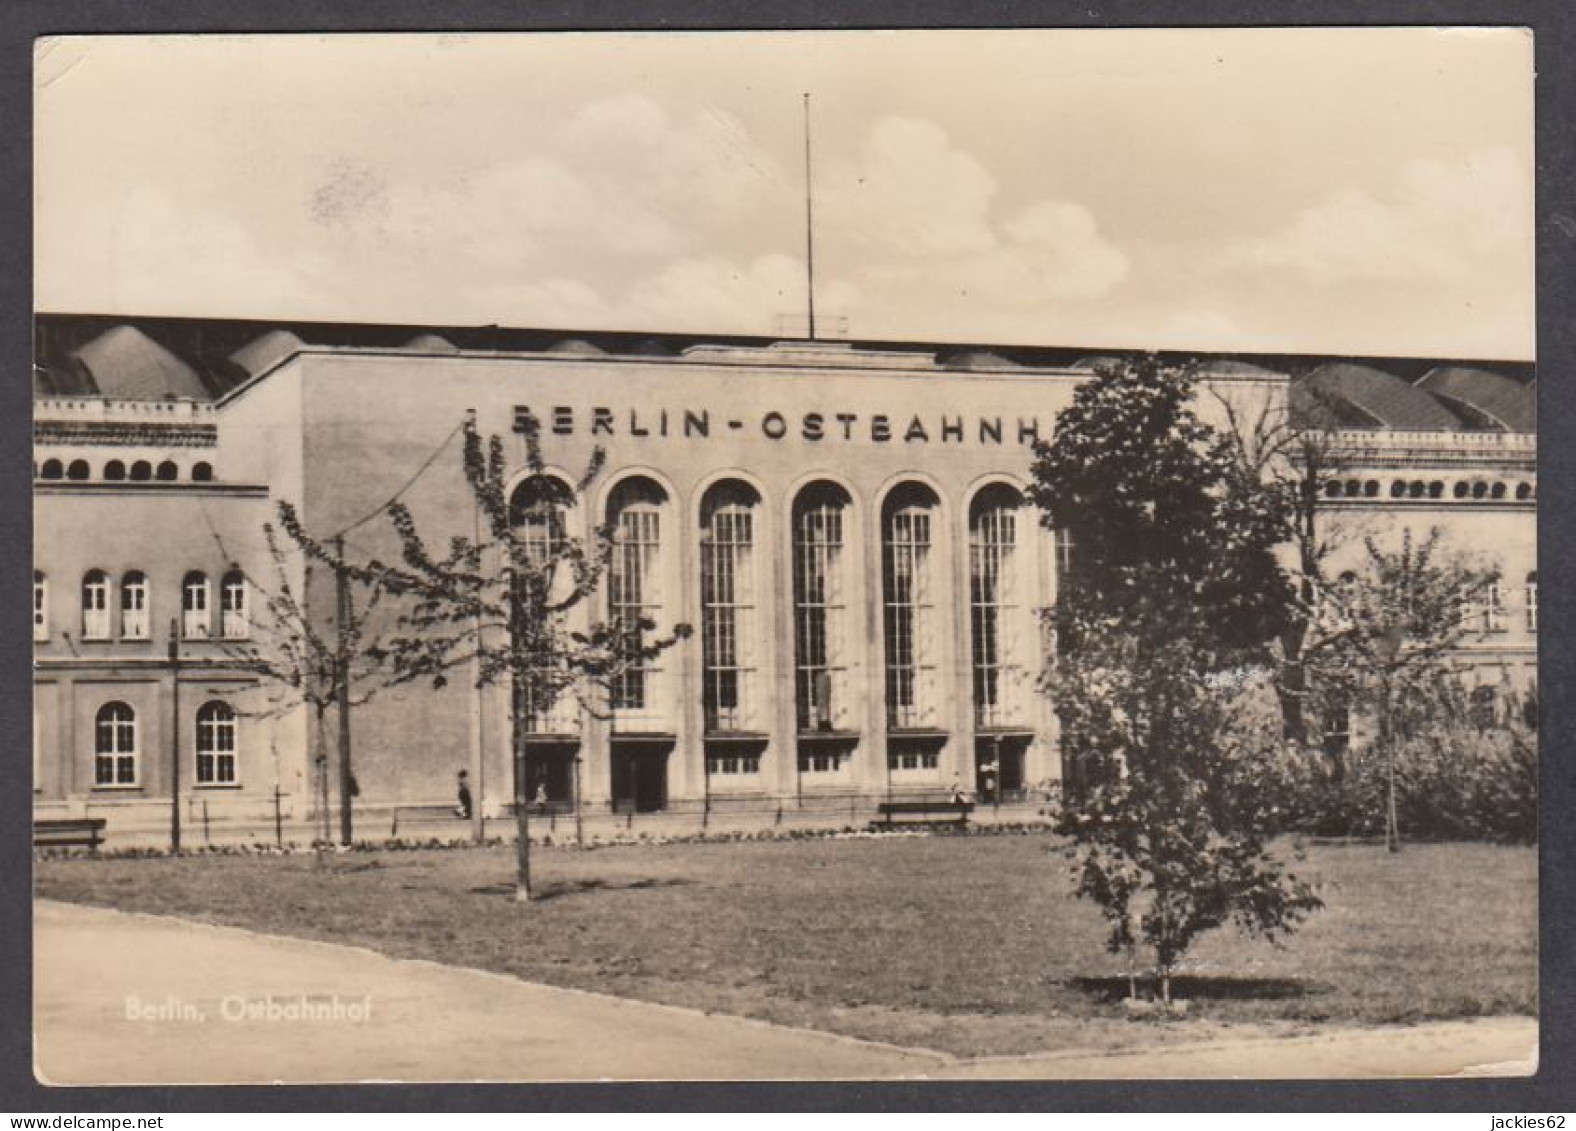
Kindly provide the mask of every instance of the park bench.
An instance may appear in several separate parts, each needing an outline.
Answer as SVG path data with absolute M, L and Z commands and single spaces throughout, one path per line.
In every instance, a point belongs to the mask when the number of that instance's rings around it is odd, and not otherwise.
M 59 818 L 35 820 L 33 824 L 33 846 L 41 848 L 68 847 L 87 847 L 94 855 L 103 842 L 107 819 L 102 817 L 94 818 L 78 818 Z
M 917 801 L 882 802 L 878 806 L 879 820 L 872 823 L 873 827 L 889 828 L 899 824 L 946 824 L 961 827 L 966 825 L 975 804 L 969 801 L 946 799 Z
M 454 804 L 424 804 L 422 805 L 404 805 L 393 807 L 390 837 L 398 837 L 401 820 L 410 822 L 429 821 L 447 819 L 469 823 L 470 818 L 460 817 Z

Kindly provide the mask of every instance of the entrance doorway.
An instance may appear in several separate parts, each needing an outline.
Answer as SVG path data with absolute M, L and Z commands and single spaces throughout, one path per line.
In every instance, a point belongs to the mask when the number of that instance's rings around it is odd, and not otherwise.
M 1018 800 L 1024 795 L 1024 771 L 1026 749 L 1033 736 L 1024 734 L 981 734 L 976 736 L 975 756 L 977 797 L 983 803 L 997 803 L 1004 800 Z
M 545 743 L 540 740 L 531 741 L 527 751 L 525 798 L 534 811 L 544 803 L 550 811 L 561 813 L 572 811 L 575 806 L 574 762 L 579 749 L 575 743 Z
M 613 807 L 616 812 L 656 812 L 665 808 L 667 799 L 667 765 L 672 743 L 654 744 L 646 742 L 620 742 L 615 738 L 612 751 L 611 768 Z

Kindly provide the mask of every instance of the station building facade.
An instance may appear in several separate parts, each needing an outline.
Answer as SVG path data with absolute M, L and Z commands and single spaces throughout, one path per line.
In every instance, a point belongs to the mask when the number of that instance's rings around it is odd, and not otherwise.
M 185 805 L 234 816 L 305 815 L 322 797 L 321 751 L 333 742 L 288 692 L 248 670 L 246 652 L 279 646 L 259 608 L 276 569 L 261 532 L 284 500 L 318 536 L 344 531 L 351 557 L 394 559 L 399 547 L 385 521 L 364 521 L 397 496 L 433 546 L 476 533 L 478 516 L 459 463 L 458 424 L 472 412 L 481 431 L 504 437 L 519 499 L 543 488 L 526 470 L 525 419 L 537 420 L 547 475 L 575 483 L 599 449 L 606 465 L 566 517 L 567 531 L 585 539 L 605 524 L 617 543 L 597 611 L 647 615 L 663 628 L 689 624 L 692 636 L 585 702 L 567 698 L 531 715 L 531 795 L 597 812 L 986 790 L 1010 799 L 1060 778 L 1054 709 L 1038 682 L 1049 643 L 1042 622 L 1068 547 L 1025 502 L 1033 447 L 1101 359 L 1068 351 L 604 335 L 593 340 L 532 332 L 41 317 L 35 392 L 35 795 L 39 811 L 90 811 L 130 822 L 166 811 L 177 778 Z M 1468 647 L 1474 679 L 1523 684 L 1536 677 L 1535 424 L 1529 367 L 1224 358 L 1206 361 L 1200 412 L 1211 417 L 1228 400 L 1292 404 L 1310 390 L 1344 452 L 1340 475 L 1324 485 L 1331 514 L 1360 536 L 1443 527 L 1449 545 L 1493 559 L 1504 577 Z M 494 813 L 513 795 L 509 688 L 475 687 L 462 670 L 444 687 L 382 688 L 355 710 L 355 772 L 363 806 L 445 803 L 462 768 Z M 320 582 L 305 588 L 312 614 L 331 631 L 335 594 Z

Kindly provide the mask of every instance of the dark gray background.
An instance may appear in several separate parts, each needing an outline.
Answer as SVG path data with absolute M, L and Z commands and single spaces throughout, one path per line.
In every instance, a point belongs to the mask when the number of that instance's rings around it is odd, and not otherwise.
M 623 1111 L 701 1110 L 1152 1111 L 1220 1110 L 1545 1112 L 1576 1109 L 1572 1024 L 1576 991 L 1573 927 L 1572 635 L 1570 571 L 1560 551 L 1571 543 L 1572 401 L 1576 306 L 1572 250 L 1576 240 L 1576 184 L 1571 176 L 1576 124 L 1571 88 L 1576 67 L 1576 18 L 1567 2 L 1372 0 L 1309 3 L 1304 0 L 1176 0 L 1167 4 L 1002 0 L 989 4 L 911 0 L 871 0 L 856 7 L 783 0 L 774 3 L 454 0 L 362 0 L 337 12 L 319 0 L 59 0 L 8 0 L 0 18 L 0 137 L 4 138 L 0 215 L 5 218 L 0 287 L 0 591 L 0 866 L 0 1109 L 11 1111 L 458 1110 Z M 258 32 L 628 29 L 632 30 L 957 27 L 1296 26 L 1484 24 L 1533 27 L 1536 34 L 1540 509 L 1542 762 L 1540 874 L 1542 909 L 1542 1053 L 1540 1073 L 1530 1080 L 1289 1083 L 1222 1082 L 519 1085 L 49 1089 L 34 1083 L 31 1070 L 30 775 L 30 630 L 25 597 L 31 556 L 30 411 L 32 39 L 62 33 Z

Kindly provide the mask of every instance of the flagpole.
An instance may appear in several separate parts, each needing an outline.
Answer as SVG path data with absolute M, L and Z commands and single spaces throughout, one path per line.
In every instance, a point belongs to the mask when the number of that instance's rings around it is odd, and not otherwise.
M 807 297 L 808 315 L 808 338 L 813 341 L 816 337 L 814 286 L 813 223 L 811 144 L 810 94 L 806 91 L 803 96 L 804 118 L 805 164 Z

